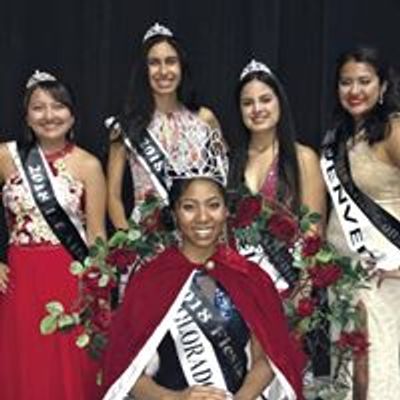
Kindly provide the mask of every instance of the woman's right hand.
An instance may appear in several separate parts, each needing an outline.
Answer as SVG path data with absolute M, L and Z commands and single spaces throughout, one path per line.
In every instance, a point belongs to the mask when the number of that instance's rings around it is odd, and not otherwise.
M 192 386 L 180 392 L 178 399 L 181 400 L 224 400 L 233 399 L 232 395 L 227 391 L 216 388 L 204 386 Z
M 9 272 L 9 267 L 5 264 L 1 262 L 0 263 L 0 293 L 1 293 L 5 294 L 6 292 L 9 280 L 8 276 Z

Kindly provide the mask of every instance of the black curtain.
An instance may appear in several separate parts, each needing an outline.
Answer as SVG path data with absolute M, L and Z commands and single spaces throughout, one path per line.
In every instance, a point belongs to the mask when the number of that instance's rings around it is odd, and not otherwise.
M 139 48 L 144 31 L 156 21 L 168 25 L 183 42 L 188 52 L 197 87 L 203 103 L 212 108 L 219 118 L 228 140 L 234 137 L 238 117 L 233 98 L 240 68 L 252 57 L 265 61 L 274 69 L 286 88 L 296 121 L 299 140 L 317 148 L 331 108 L 333 66 L 338 53 L 355 44 L 370 44 L 378 46 L 393 64 L 400 64 L 400 49 L 396 33 L 400 16 L 400 4 L 398 0 L 117 0 L 65 0 L 61 2 L 46 0 L 1 0 L 0 9 L 0 142 L 16 137 L 21 133 L 21 100 L 27 78 L 37 68 L 53 73 L 72 86 L 78 100 L 79 116 L 78 143 L 105 160 L 107 143 L 103 123 L 105 117 L 118 111 L 124 98 L 130 67 Z M 4 229 L 0 229 L 0 238 L 4 247 Z

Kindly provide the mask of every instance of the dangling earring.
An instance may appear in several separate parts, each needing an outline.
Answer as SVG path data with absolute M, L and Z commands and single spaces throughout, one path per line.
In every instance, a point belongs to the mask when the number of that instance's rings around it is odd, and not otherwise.
M 73 141 L 75 137 L 75 132 L 73 128 L 71 128 L 69 132 L 67 134 L 67 136 L 66 136 L 69 141 Z
M 384 93 L 382 90 L 379 95 L 378 103 L 381 105 L 383 104 L 384 98 Z
M 183 242 L 182 238 L 182 234 L 177 224 L 176 217 L 174 213 L 172 211 L 170 215 L 171 217 L 171 221 L 173 226 L 175 239 L 177 247 L 180 248 L 182 247 L 182 242 Z
M 219 237 L 219 243 L 222 244 L 227 245 L 228 243 L 228 236 L 227 227 L 226 223 L 225 223 L 221 231 L 221 233 Z

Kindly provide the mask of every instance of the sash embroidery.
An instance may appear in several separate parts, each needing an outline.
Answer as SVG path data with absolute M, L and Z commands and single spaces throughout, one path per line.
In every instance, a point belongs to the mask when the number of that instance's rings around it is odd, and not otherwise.
M 348 193 L 358 205 L 362 211 L 366 214 L 377 229 L 393 244 L 398 248 L 400 248 L 400 222 L 389 213 L 378 205 L 369 197 L 364 193 L 358 189 L 353 180 L 350 171 L 349 162 L 345 144 L 343 144 L 339 149 L 337 160 L 337 169 L 338 175 Z
M 243 347 L 238 344 L 233 334 L 218 321 L 222 318 L 211 303 L 193 282 L 187 293 L 171 328 L 171 334 L 176 344 L 177 353 L 188 384 L 212 385 L 235 393 L 242 384 L 247 371 L 247 358 Z M 246 335 L 248 332 L 240 332 L 235 335 Z
M 339 154 L 336 154 L 333 146 L 325 146 L 321 160 L 321 164 L 323 175 L 333 202 L 348 245 L 352 251 L 373 259 L 379 263 L 380 254 L 393 253 L 400 253 L 399 249 L 400 245 L 400 223 L 393 217 L 357 188 L 352 179 L 349 170 L 349 165 L 347 157 L 346 145 L 344 143 L 339 150 Z M 383 234 L 386 239 L 386 249 L 375 249 L 372 243 L 368 243 L 368 238 L 365 233 L 366 227 L 376 229 Z
M 168 204 L 168 191 L 165 183 L 164 170 L 164 166 L 168 161 L 168 156 L 163 149 L 160 143 L 154 138 L 150 132 L 146 129 L 143 134 L 142 140 L 137 146 L 133 146 L 129 138 L 124 133 L 124 142 L 127 149 L 132 153 L 134 153 L 141 164 L 149 174 L 150 178 L 162 199 Z
M 82 237 L 66 212 L 57 200 L 51 181 L 51 171 L 38 146 L 33 146 L 26 155 L 24 162 L 21 162 L 21 172 L 27 183 L 32 196 L 39 210 L 57 238 L 76 260 L 83 261 L 88 253 L 88 248 Z M 18 149 L 20 155 L 23 149 Z
M 212 344 L 221 363 L 223 372 L 226 371 L 225 376 L 228 388 L 231 392 L 236 392 L 240 387 L 246 374 L 247 368 L 247 359 L 244 348 L 238 342 L 236 338 L 239 336 L 243 339 L 248 335 L 248 330 L 244 329 L 239 332 L 234 332 L 226 326 L 218 322 L 222 317 L 211 302 L 196 284 L 192 284 L 191 289 L 186 298 L 183 306 L 193 318 L 200 327 L 208 339 Z
M 181 306 L 172 321 L 170 328 L 170 332 L 175 344 L 176 349 L 179 360 L 187 382 L 189 386 L 195 385 L 210 386 L 214 386 L 226 390 L 226 385 L 223 374 L 220 368 L 218 360 L 210 344 L 205 337 L 200 328 L 187 311 Z

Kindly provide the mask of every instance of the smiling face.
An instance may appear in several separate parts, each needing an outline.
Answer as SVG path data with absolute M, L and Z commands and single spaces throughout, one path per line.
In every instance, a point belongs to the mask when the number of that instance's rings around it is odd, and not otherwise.
M 240 94 L 240 108 L 243 122 L 247 129 L 252 133 L 261 132 L 275 131 L 280 117 L 280 106 L 278 97 L 272 88 L 267 84 L 256 79 L 253 79 L 244 85 Z
M 365 116 L 368 112 L 372 110 L 377 103 L 381 95 L 385 90 L 385 85 L 382 85 L 374 67 L 367 63 L 350 60 L 343 65 L 340 71 L 338 86 L 338 95 L 340 103 L 345 110 L 352 116 L 355 121 L 358 121 Z
M 53 145 L 64 142 L 67 134 L 73 126 L 75 119 L 70 109 L 64 104 L 54 98 L 50 92 L 39 87 L 32 92 L 32 93 L 27 104 L 26 111 L 26 120 L 27 124 L 32 130 L 37 140 L 43 144 L 51 144 Z
M 208 179 L 194 179 L 184 190 L 177 201 L 174 208 L 177 224 L 182 236 L 182 251 L 191 261 L 200 262 L 206 261 L 213 253 L 221 235 L 227 216 L 227 210 L 221 190 L 216 183 Z
M 148 74 L 150 86 L 155 96 L 159 96 L 175 94 L 181 81 L 182 72 L 181 69 L 181 65 L 178 53 L 174 47 L 166 41 L 161 41 L 152 46 L 148 52 L 147 56 Z

